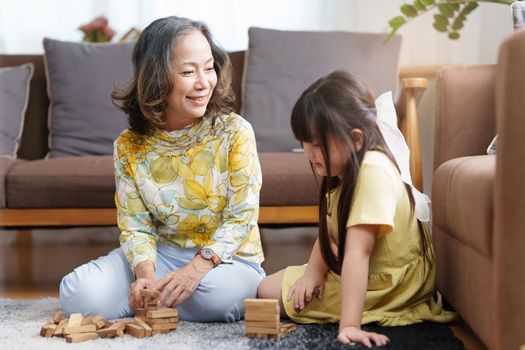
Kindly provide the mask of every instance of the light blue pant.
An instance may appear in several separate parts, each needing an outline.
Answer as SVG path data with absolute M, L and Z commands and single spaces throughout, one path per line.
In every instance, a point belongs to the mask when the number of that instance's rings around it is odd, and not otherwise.
M 106 319 L 115 319 L 134 315 L 128 303 L 128 290 L 134 279 L 130 266 L 121 248 L 117 248 L 107 255 L 80 266 L 63 278 L 60 285 L 60 300 L 63 311 L 68 315 L 72 313 L 81 313 L 85 316 L 103 314 Z M 256 298 L 258 284 L 265 275 L 260 265 L 245 262 L 234 258 L 234 264 L 222 264 L 210 270 L 201 281 L 194 293 L 177 308 L 181 320 L 201 322 L 211 322 L 218 321 L 235 322 L 242 318 L 244 313 L 243 302 L 245 298 Z M 157 243 L 157 262 L 156 277 L 161 278 L 167 273 L 181 268 L 194 258 L 197 249 L 192 248 L 186 249 Z

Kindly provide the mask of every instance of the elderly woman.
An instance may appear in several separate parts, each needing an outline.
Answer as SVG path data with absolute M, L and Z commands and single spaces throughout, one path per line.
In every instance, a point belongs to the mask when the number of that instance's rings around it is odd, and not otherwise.
M 63 278 L 60 287 L 60 300 L 65 313 L 102 314 L 108 319 L 131 316 L 136 308 L 143 306 L 139 290 L 145 288 L 161 290 L 160 306 L 178 307 L 180 319 L 194 321 L 237 321 L 243 316 L 243 299 L 256 296 L 257 286 L 265 274 L 260 265 L 264 257 L 257 223 L 261 174 L 253 131 L 248 122 L 232 112 L 231 65 L 227 54 L 214 43 L 208 29 L 203 23 L 176 17 L 167 17 L 153 22 L 142 33 L 133 52 L 134 78 L 126 89 L 114 91 L 113 98 L 129 117 L 129 127 L 115 140 L 114 159 L 116 182 L 116 201 L 121 247 L 98 259 L 81 266 Z

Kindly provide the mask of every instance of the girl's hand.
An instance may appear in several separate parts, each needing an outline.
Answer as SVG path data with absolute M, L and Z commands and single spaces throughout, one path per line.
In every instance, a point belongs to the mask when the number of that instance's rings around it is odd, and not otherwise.
M 153 289 L 156 283 L 155 279 L 153 276 L 149 278 L 137 278 L 137 280 L 131 284 L 128 294 L 128 301 L 131 308 L 134 312 L 138 308 L 143 308 L 144 306 L 143 298 L 140 293 L 140 289 Z
M 195 291 L 200 281 L 209 269 L 201 269 L 195 266 L 193 261 L 189 263 L 189 264 L 178 270 L 170 272 L 158 281 L 154 289 L 161 291 L 161 294 L 159 302 L 159 307 L 173 307 L 182 303 Z
M 311 301 L 313 297 L 317 297 L 317 299 L 321 300 L 323 295 L 324 281 L 324 276 L 320 274 L 306 273 L 298 279 L 294 284 L 288 293 L 287 300 L 292 300 L 296 312 L 302 311 L 307 304 Z
M 361 343 L 370 349 L 372 346 L 372 340 L 376 346 L 381 346 L 385 345 L 390 341 L 389 338 L 384 335 L 376 333 L 370 332 L 365 331 L 357 327 L 351 326 L 340 328 L 337 340 L 344 344 L 349 344 L 353 342 Z

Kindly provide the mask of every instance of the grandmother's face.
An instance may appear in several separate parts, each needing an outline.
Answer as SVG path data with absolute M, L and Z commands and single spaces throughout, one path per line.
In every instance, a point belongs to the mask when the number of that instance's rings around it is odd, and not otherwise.
M 167 98 L 167 107 L 165 113 L 167 125 L 170 130 L 177 130 L 189 125 L 205 114 L 207 106 L 217 82 L 217 75 L 214 69 L 212 52 L 209 44 L 205 37 L 199 31 L 195 30 L 184 37 L 174 48 L 174 55 L 172 63 L 173 81 L 173 89 Z

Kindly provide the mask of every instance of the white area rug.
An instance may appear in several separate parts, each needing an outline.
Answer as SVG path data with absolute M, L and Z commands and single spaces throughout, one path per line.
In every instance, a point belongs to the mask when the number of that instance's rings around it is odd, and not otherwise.
M 48 298 L 37 300 L 15 300 L 0 298 L 0 349 L 4 350 L 23 349 L 51 349 L 55 350 L 66 349 L 70 350 L 85 349 L 124 349 L 128 350 L 139 349 L 181 349 L 194 349 L 235 350 L 250 349 L 250 339 L 244 336 L 244 323 L 240 322 L 233 324 L 218 323 L 204 324 L 185 322 L 180 322 L 177 330 L 168 334 L 161 334 L 150 338 L 138 339 L 128 335 L 110 339 L 97 339 L 82 343 L 73 344 L 67 343 L 64 338 L 44 338 L 39 335 L 40 329 L 43 324 L 52 321 L 55 312 L 59 307 L 59 301 L 55 298 Z

